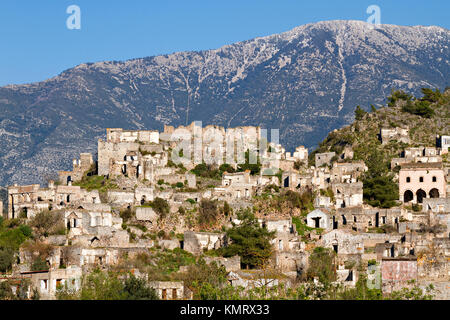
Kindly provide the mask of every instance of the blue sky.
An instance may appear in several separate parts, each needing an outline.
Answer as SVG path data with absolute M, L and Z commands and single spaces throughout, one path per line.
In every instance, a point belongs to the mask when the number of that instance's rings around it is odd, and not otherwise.
M 365 11 L 369 5 L 378 5 L 381 9 L 381 23 L 386 24 L 411 25 L 436 25 L 450 29 L 450 1 L 446 0 L 383 0 L 308 0 L 228 0 L 224 1 L 214 0 L 76 0 L 0 0 L 0 86 L 15 83 L 25 83 L 44 80 L 81 63 L 108 60 L 122 60 L 181 51 L 211 49 L 235 42 L 286 31 L 300 25 L 325 20 L 347 19 L 367 21 L 368 15 Z M 81 9 L 81 30 L 68 30 L 65 22 L 69 16 L 65 11 L 69 5 L 78 5 Z

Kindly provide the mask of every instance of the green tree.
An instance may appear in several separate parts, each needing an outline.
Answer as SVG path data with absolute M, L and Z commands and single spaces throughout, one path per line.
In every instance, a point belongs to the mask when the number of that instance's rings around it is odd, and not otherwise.
M 124 291 L 126 300 L 159 300 L 158 296 L 155 290 L 149 287 L 147 283 L 144 279 L 135 277 L 134 275 L 130 275 L 130 276 L 126 278 L 123 285 L 124 287 Z
M 355 110 L 355 119 L 358 120 L 362 120 L 367 113 L 366 111 L 365 111 L 358 105 Z
M 3 273 L 10 271 L 13 263 L 14 261 L 14 250 L 13 250 L 9 248 L 0 248 L 0 272 Z
M 330 286 L 331 282 L 335 281 L 336 277 L 335 272 L 335 253 L 331 250 L 327 248 L 320 247 L 316 247 L 312 253 L 309 258 L 309 264 L 307 272 L 307 276 L 309 279 L 318 278 L 319 282 L 325 286 L 325 288 Z
M 0 282 L 0 300 L 12 300 L 15 298 L 10 284 L 6 281 L 2 281 L 4 282 Z
M 256 163 L 250 163 L 250 152 L 248 149 L 245 153 L 245 163 L 238 166 L 238 171 L 241 172 L 248 170 L 250 170 L 250 174 L 253 175 L 259 174 L 261 167 L 260 159 L 257 153 L 255 152 L 256 159 Z
M 261 227 L 258 221 L 250 210 L 246 209 L 239 212 L 238 213 L 239 224 L 233 223 L 233 227 L 227 230 L 227 235 L 231 240 L 231 244 L 224 248 L 223 249 L 223 255 L 226 257 L 231 257 L 237 255 L 241 256 L 241 263 L 246 266 L 251 268 L 258 267 L 262 267 L 266 264 L 272 253 L 272 246 L 270 242 L 274 237 L 275 232 L 269 232 L 266 227 Z
M 220 266 L 215 262 L 208 264 L 200 257 L 195 264 L 189 266 L 187 272 L 182 275 L 181 278 L 188 289 L 192 290 L 196 299 L 211 300 L 217 299 L 218 289 L 224 286 L 227 282 L 227 273 L 224 266 Z
M 165 218 L 169 213 L 170 212 L 170 208 L 168 202 L 164 199 L 158 197 L 157 196 L 151 204 L 151 207 L 158 213 L 161 219 Z
M 399 197 L 398 185 L 393 181 L 393 177 L 390 175 L 385 175 L 372 178 L 365 179 L 363 183 L 363 196 L 367 203 L 374 207 L 389 208 L 397 205 L 397 201 Z

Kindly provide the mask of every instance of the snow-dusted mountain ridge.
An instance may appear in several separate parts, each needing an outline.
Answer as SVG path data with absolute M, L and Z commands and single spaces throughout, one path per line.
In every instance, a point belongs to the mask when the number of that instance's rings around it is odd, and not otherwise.
M 163 124 L 181 125 L 196 120 L 224 126 L 257 125 L 270 129 L 279 128 L 282 143 L 290 149 L 302 144 L 308 147 L 314 146 L 330 131 L 351 122 L 356 104 L 368 109 L 370 104 L 381 105 L 392 88 L 399 88 L 418 94 L 421 87 L 444 88 L 449 85 L 450 65 L 449 30 L 438 27 L 380 25 L 376 28 L 362 21 L 327 21 L 301 26 L 280 34 L 257 38 L 211 50 L 177 53 L 118 62 L 103 62 L 79 65 L 43 82 L 24 85 L 12 85 L 0 88 L 0 167 L 0 184 L 41 182 L 48 171 L 70 168 L 72 159 L 80 152 L 96 152 L 96 139 L 104 136 L 106 127 L 121 127 L 129 129 L 162 128 Z

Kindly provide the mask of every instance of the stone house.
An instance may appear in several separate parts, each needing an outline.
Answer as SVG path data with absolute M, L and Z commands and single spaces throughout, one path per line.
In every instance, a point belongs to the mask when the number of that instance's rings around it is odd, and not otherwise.
M 30 278 L 31 282 L 31 287 L 36 288 L 40 295 L 40 298 L 44 300 L 54 300 L 56 297 L 57 288 L 66 286 L 70 289 L 74 290 L 78 290 L 81 286 L 82 270 L 78 267 L 73 266 L 65 269 L 61 269 L 45 271 L 31 272 L 26 272 L 21 274 Z
M 441 148 L 442 152 L 442 154 L 444 154 L 448 153 L 448 150 L 450 146 L 450 136 L 446 135 L 442 136 L 438 136 L 437 139 L 437 147 Z
M 418 272 L 417 257 L 397 257 L 395 258 L 383 258 L 381 262 L 382 290 L 383 294 L 390 293 L 393 291 L 401 290 L 402 288 L 411 286 L 410 281 L 413 280 L 418 281 Z
M 329 211 L 325 209 L 317 209 L 307 214 L 306 221 L 307 219 L 307 226 L 311 228 L 321 228 L 325 230 L 331 230 L 333 227 L 332 222 L 331 215 Z
M 260 223 L 262 227 L 266 227 L 269 232 L 275 232 L 275 238 L 270 242 L 273 244 L 275 251 L 289 251 L 293 249 L 298 243 L 297 238 L 297 232 L 295 227 L 292 223 L 292 219 L 259 219 L 259 223 Z
M 328 152 L 326 153 L 319 153 L 315 154 L 315 167 L 317 168 L 321 167 L 325 165 L 330 165 L 331 163 L 332 158 L 336 156 L 336 153 L 334 152 Z
M 324 233 L 319 241 L 319 242 L 323 247 L 332 249 L 334 251 L 339 255 L 348 256 L 353 256 L 362 255 L 364 252 L 364 241 L 362 237 L 356 232 L 350 230 L 340 229 L 336 229 Z
M 397 128 L 381 128 L 380 131 L 380 139 L 382 143 L 382 144 L 386 144 L 390 141 L 395 140 L 400 141 L 398 142 L 410 143 L 409 133 L 409 129 L 407 128 L 395 127 Z
M 80 181 L 88 170 L 91 169 L 94 164 L 94 161 L 91 153 L 80 153 L 80 160 L 74 159 L 73 162 L 73 171 L 59 171 L 58 173 L 60 185 L 68 185 L 72 182 Z
M 60 185 L 56 186 L 52 181 L 50 181 L 47 188 L 42 188 L 38 185 L 19 186 L 15 185 L 8 188 L 8 218 L 16 218 L 22 215 L 28 218 L 32 218 L 37 213 L 44 210 L 57 210 L 85 203 L 101 204 L 101 202 L 99 194 L 97 190 L 89 191 L 82 189 L 78 186 L 64 185 Z
M 214 262 L 218 264 L 220 266 L 224 266 L 227 272 L 235 271 L 239 271 L 241 268 L 241 260 L 240 256 L 236 255 L 236 256 L 228 258 L 220 257 L 211 257 L 205 256 L 205 260 L 206 264 L 209 264 Z
M 402 165 L 399 174 L 399 187 L 400 201 L 405 202 L 422 203 L 424 198 L 438 198 L 446 196 L 446 179 L 442 167 L 442 163 L 407 163 Z
M 358 162 L 350 162 L 352 163 L 344 162 L 335 162 L 331 170 L 331 182 L 336 183 L 355 183 L 359 181 L 359 179 L 364 172 L 367 171 L 367 167 L 362 160 Z
M 335 209 L 340 208 L 360 206 L 363 204 L 363 182 L 355 182 L 353 183 L 335 183 L 331 184 L 335 199 Z
M 184 283 L 181 281 L 149 281 L 149 286 L 155 290 L 158 296 L 162 300 L 181 300 L 185 298 L 184 287 Z
M 218 249 L 223 246 L 226 246 L 227 243 L 226 234 L 224 233 L 200 232 L 188 231 L 184 231 L 184 239 L 182 247 L 183 250 L 190 252 L 194 254 L 202 254 L 203 250 L 207 250 Z
M 425 212 L 430 211 L 434 213 L 450 213 L 450 198 L 446 197 L 447 198 L 427 198 L 423 199 L 422 207 L 422 211 Z

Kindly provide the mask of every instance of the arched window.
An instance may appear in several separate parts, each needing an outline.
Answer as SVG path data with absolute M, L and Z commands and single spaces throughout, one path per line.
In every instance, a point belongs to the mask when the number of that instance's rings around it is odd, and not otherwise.
M 430 198 L 439 198 L 439 194 L 440 196 L 438 189 L 434 188 L 430 190 L 429 194 Z
M 406 203 L 412 201 L 414 196 L 412 191 L 408 190 L 404 192 L 404 200 L 402 200 Z
M 424 198 L 426 198 L 426 192 L 424 190 L 420 189 L 416 192 L 417 200 L 417 202 L 420 203 L 422 203 Z

